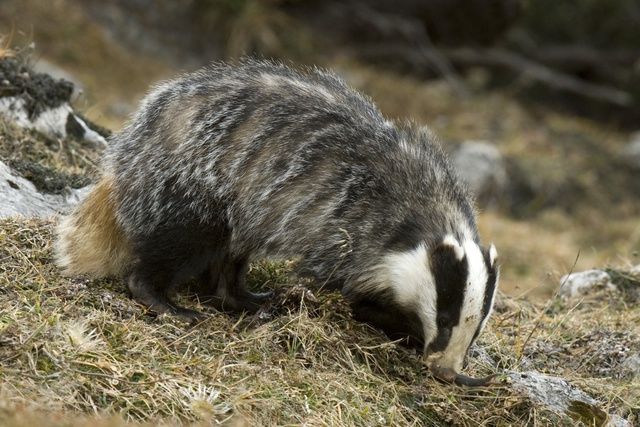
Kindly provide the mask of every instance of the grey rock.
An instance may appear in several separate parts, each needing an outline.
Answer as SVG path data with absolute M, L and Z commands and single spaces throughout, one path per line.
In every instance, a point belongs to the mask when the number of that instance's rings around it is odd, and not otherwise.
M 89 187 L 75 190 L 70 189 L 61 195 L 45 194 L 39 192 L 33 184 L 28 180 L 14 173 L 11 168 L 2 162 L 0 162 L 0 218 L 16 216 L 44 218 L 49 218 L 62 213 L 66 213 L 82 199 L 89 192 Z
M 627 373 L 635 378 L 640 378 L 640 354 L 635 353 L 629 356 L 623 361 L 621 365 L 626 372 Z
M 39 114 L 35 118 L 30 118 L 28 114 L 25 101 L 19 97 L 2 97 L 0 100 L 0 117 L 7 121 L 13 122 L 17 126 L 36 130 L 52 138 L 63 138 L 67 136 L 67 129 L 71 128 L 75 129 L 74 136 L 78 139 L 100 146 L 105 147 L 107 143 L 106 139 L 96 132 L 89 128 L 85 121 L 75 114 L 69 103 L 64 103 L 57 107 L 53 108 L 49 108 Z
M 562 286 L 560 290 L 560 295 L 570 299 L 586 295 L 594 287 L 603 285 L 612 290 L 617 290 L 616 286 L 612 283 L 609 274 L 602 270 L 594 269 L 576 273 L 572 273 L 561 278 L 560 283 Z
M 623 155 L 631 165 L 639 169 L 640 169 L 640 131 L 635 131 L 637 132 L 632 133 L 629 139 L 628 143 L 624 149 Z
M 577 425 L 591 425 L 595 420 L 598 425 L 621 427 L 631 426 L 629 422 L 618 416 L 607 413 L 599 402 L 586 393 L 571 385 L 565 380 L 561 378 L 545 375 L 535 371 L 520 372 L 512 371 L 507 371 L 508 378 L 514 390 L 545 408 L 575 421 Z
M 489 353 L 486 348 L 487 347 L 477 345 L 477 343 L 474 343 L 469 350 L 469 354 L 478 365 L 490 367 L 494 370 L 496 370 L 497 363 L 493 357 Z
M 461 177 L 471 191 L 472 191 L 481 205 L 486 206 L 496 205 L 504 193 L 507 185 L 507 173 L 502 155 L 495 145 L 485 141 L 466 141 L 459 146 L 452 154 L 452 161 Z

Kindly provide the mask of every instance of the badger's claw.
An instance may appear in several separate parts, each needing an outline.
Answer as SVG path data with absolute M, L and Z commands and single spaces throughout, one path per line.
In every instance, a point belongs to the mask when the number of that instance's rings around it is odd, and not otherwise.
M 434 376 L 441 381 L 449 383 L 453 383 L 459 386 L 478 387 L 485 387 L 496 384 L 493 381 L 499 374 L 493 374 L 483 378 L 474 378 L 457 373 L 451 369 L 433 367 L 431 370 Z

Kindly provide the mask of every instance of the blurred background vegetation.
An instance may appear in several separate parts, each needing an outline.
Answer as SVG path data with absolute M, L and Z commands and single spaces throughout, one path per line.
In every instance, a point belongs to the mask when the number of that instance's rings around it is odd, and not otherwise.
M 217 60 L 233 61 L 244 55 L 273 58 L 297 65 L 317 65 L 334 69 L 352 85 L 371 96 L 385 114 L 393 118 L 410 117 L 433 128 L 452 151 L 465 140 L 488 140 L 498 148 L 507 166 L 509 188 L 492 199 L 492 204 L 480 201 L 482 238 L 497 243 L 503 264 L 502 289 L 511 294 L 549 295 L 557 289 L 559 277 L 569 271 L 579 253 L 576 269 L 640 263 L 640 166 L 630 163 L 626 151 L 632 132 L 640 128 L 640 4 L 635 0 L 397 0 L 108 0 L 0 0 L 0 30 L 4 45 L 17 47 L 25 61 L 42 70 L 75 82 L 74 106 L 91 120 L 117 131 L 152 83 Z

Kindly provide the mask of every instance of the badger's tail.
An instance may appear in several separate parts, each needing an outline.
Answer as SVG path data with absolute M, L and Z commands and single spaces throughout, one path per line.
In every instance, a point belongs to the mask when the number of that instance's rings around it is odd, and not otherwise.
M 83 202 L 57 226 L 57 239 L 54 245 L 54 254 L 57 264 L 65 274 L 88 274 L 99 277 L 124 273 L 132 261 L 132 254 L 130 246 L 116 220 L 113 196 L 113 180 L 106 175 L 91 191 Z

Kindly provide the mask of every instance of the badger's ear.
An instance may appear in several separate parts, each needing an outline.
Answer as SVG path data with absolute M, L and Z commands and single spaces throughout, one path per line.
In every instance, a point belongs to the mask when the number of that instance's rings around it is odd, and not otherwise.
M 430 261 L 432 272 L 437 282 L 442 278 L 457 279 L 466 280 L 466 255 L 464 249 L 456 239 L 452 236 L 447 236 L 430 252 Z
M 443 240 L 434 250 L 434 255 L 449 254 L 457 261 L 462 261 L 465 255 L 464 249 L 462 247 L 455 237 L 448 235 Z
M 489 263 L 490 267 L 494 268 L 496 265 L 497 260 L 498 256 L 497 250 L 493 244 L 492 243 L 488 251 L 489 255 Z

